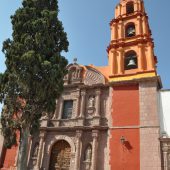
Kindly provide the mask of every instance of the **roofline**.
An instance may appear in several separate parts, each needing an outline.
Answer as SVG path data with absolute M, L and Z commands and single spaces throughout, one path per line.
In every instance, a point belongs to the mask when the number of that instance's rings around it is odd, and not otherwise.
M 159 91 L 164 92 L 170 92 L 170 89 L 162 89 Z

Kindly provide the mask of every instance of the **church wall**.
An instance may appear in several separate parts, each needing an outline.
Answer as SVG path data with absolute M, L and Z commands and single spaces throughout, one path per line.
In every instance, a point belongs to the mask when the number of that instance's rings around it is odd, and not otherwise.
M 3 148 L 2 152 L 3 151 L 2 157 L 3 161 L 2 159 L 3 168 L 7 168 L 7 169 L 16 167 L 17 161 L 18 152 L 19 146 L 19 133 L 17 133 L 17 144 L 12 146 L 10 149 Z
M 111 166 L 111 170 L 125 169 L 130 170 L 135 170 L 139 169 L 140 161 L 140 156 L 139 158 L 140 153 L 139 146 L 139 128 L 136 127 L 139 125 L 139 94 L 138 85 L 131 85 L 127 86 L 121 86 L 113 87 L 112 108 L 113 106 L 112 117 L 112 121 L 113 123 L 111 128 L 110 126 L 110 132 L 111 136 L 110 141 L 110 155 L 111 159 L 110 162 Z M 121 137 L 125 138 L 123 142 L 121 142 Z
M 57 131 L 49 132 L 49 130 L 45 137 L 45 146 L 44 151 L 42 151 L 43 158 L 41 167 L 45 169 L 49 169 L 49 165 L 50 161 L 51 151 L 53 144 L 60 140 L 64 140 L 68 142 L 70 144 L 71 148 L 71 159 L 70 170 L 75 170 L 75 166 L 76 148 L 76 142 L 77 138 L 76 133 L 75 131 Z M 107 170 L 108 168 L 109 159 L 108 158 L 108 150 L 107 141 L 108 139 L 107 134 L 107 130 L 105 131 L 99 131 L 98 138 L 97 160 L 97 170 Z M 86 161 L 84 160 L 85 158 L 85 151 L 87 147 L 90 143 L 91 146 L 93 146 L 93 142 L 92 131 L 90 130 L 83 130 L 80 142 L 81 144 L 80 154 L 80 158 L 78 159 L 80 162 L 80 168 L 81 170 L 85 170 Z M 33 169 L 33 163 L 30 161 L 29 165 L 29 169 Z M 34 146 L 32 146 L 31 156 L 32 154 L 33 156 L 34 150 L 35 152 Z M 38 137 L 34 139 L 37 141 L 39 141 Z M 36 143 L 33 139 L 33 145 L 35 144 Z M 31 160 L 31 157 L 30 156 L 30 160 Z M 98 163 L 99 161 L 100 163 L 100 164 Z
M 170 120 L 170 90 L 161 90 L 158 95 L 159 95 L 159 106 L 160 110 L 159 111 L 160 115 L 158 116 L 160 116 L 161 124 L 160 123 L 161 129 L 161 133 L 167 132 L 166 133 L 170 138 L 170 123 L 167 122 Z
M 3 152 L 3 145 L 4 139 L 1 133 L 2 133 L 1 130 L 1 123 L 0 125 L 0 168 L 2 166 Z
M 139 97 L 138 86 L 136 85 L 131 85 L 127 86 L 121 86 L 113 87 L 113 108 L 112 118 L 113 120 L 113 126 L 124 126 L 139 125 Z
M 153 80 L 151 81 L 146 81 L 140 82 L 139 88 L 140 96 L 140 170 L 160 170 L 161 168 L 161 163 L 160 144 L 159 138 L 160 136 L 160 129 L 158 115 L 158 108 L 157 87 L 157 82 Z
M 111 130 L 112 136 L 112 137 L 110 140 L 110 150 L 111 154 L 110 155 L 111 159 L 110 162 L 111 166 L 111 170 L 127 169 L 128 170 L 139 170 L 140 168 L 140 163 L 139 152 L 140 154 L 139 145 L 139 130 L 134 128 L 135 129 L 131 128 L 127 129 L 121 128 L 123 129 L 115 129 Z M 120 140 L 123 135 L 127 141 L 126 140 L 124 144 L 122 144 Z

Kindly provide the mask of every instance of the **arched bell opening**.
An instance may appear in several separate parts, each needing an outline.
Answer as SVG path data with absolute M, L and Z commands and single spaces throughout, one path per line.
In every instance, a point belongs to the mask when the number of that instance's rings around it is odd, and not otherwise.
M 71 147 L 69 143 L 67 141 L 63 140 L 60 140 L 58 141 L 52 146 L 50 159 L 49 170 L 69 170 L 70 168 L 71 152 Z
M 125 28 L 125 37 L 132 37 L 136 35 L 136 33 L 135 24 L 133 23 L 128 23 Z
M 126 53 L 125 52 L 124 65 L 124 69 L 127 70 L 139 68 L 138 67 L 137 55 L 135 51 L 130 51 Z
M 134 4 L 131 0 L 131 2 L 128 2 L 126 5 L 126 14 L 130 14 L 134 13 Z

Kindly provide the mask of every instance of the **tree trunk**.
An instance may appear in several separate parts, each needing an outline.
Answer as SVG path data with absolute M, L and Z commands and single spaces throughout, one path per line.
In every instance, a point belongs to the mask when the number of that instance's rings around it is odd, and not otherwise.
M 18 156 L 17 165 L 17 170 L 26 170 L 27 168 L 27 164 L 28 148 L 28 138 L 29 132 L 27 128 L 25 129 L 23 129 L 21 130 L 20 143 Z

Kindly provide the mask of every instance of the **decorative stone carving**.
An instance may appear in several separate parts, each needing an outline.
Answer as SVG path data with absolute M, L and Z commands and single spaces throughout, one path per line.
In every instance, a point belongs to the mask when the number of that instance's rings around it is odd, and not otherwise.
M 91 162 L 92 154 L 92 149 L 91 145 L 88 145 L 88 146 L 85 151 L 85 161 L 87 162 Z
M 88 107 L 95 107 L 95 96 L 90 96 L 88 100 Z
M 35 143 L 33 150 L 32 158 L 33 157 L 37 157 L 38 155 L 39 147 L 39 143 L 37 143 L 39 142 Z
M 105 84 L 105 79 L 103 75 L 99 72 L 96 70 L 92 68 L 88 67 L 88 71 L 87 69 L 84 81 L 84 84 L 87 85 L 91 86 L 92 85 L 101 84 Z
M 83 67 L 79 65 L 76 63 L 72 64 L 71 64 L 67 66 L 68 73 L 64 78 L 64 83 L 65 85 L 72 84 L 80 83 L 84 80 L 82 80 L 83 76 L 82 73 L 83 75 L 82 70 L 83 72 Z
M 92 153 L 92 148 L 90 144 L 89 144 L 85 151 L 84 156 L 84 163 L 83 161 L 84 166 L 84 170 L 90 170 L 91 169 L 91 165 Z
M 163 161 L 162 159 L 163 165 L 163 169 L 166 170 L 170 170 L 170 138 L 166 137 L 163 135 L 162 138 L 160 138 L 161 143 L 162 147 L 162 154 L 163 158 L 162 156 Z
M 41 118 L 41 120 L 46 119 L 48 119 L 48 113 L 47 112 L 43 112 Z

